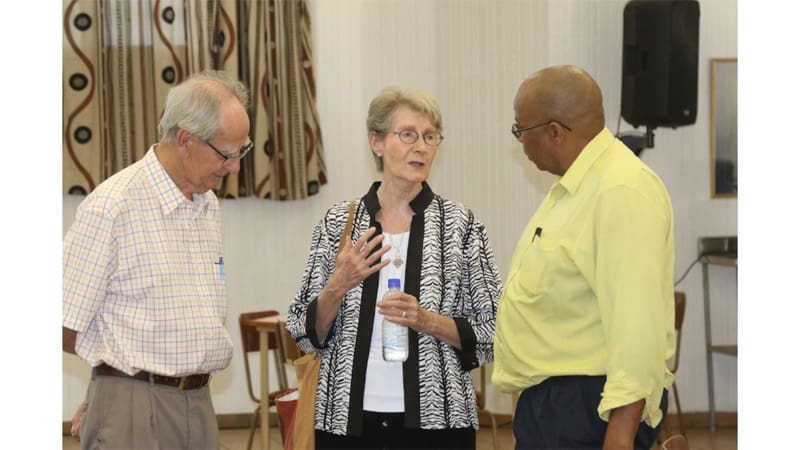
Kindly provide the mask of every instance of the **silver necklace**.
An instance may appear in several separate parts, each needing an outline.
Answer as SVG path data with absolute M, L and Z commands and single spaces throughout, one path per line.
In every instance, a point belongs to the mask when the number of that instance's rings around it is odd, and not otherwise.
M 401 238 L 400 245 L 397 245 L 394 240 L 394 235 L 387 233 L 391 242 L 391 246 L 395 249 L 395 255 L 392 261 L 395 267 L 399 268 L 405 263 L 401 256 L 402 245 L 403 245 L 405 238 L 405 233 L 402 234 Z

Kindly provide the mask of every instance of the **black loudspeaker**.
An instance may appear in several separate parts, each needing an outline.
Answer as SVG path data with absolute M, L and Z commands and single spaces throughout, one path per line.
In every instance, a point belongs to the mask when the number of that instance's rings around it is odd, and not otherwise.
M 657 0 L 630 0 L 624 8 L 622 91 L 621 115 L 626 121 L 636 127 L 643 125 L 650 127 L 673 127 L 694 124 L 697 112 L 699 15 L 699 5 L 698 1 L 676 0 L 671 1 Z

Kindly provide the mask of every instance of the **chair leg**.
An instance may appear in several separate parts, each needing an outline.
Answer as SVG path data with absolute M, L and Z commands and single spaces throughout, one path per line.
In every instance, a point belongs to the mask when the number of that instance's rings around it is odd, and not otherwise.
M 250 450 L 252 447 L 254 436 L 258 422 L 260 414 L 260 405 L 254 410 L 253 417 L 251 421 L 250 429 L 247 446 L 247 450 Z
M 490 413 L 491 423 L 492 421 L 492 426 L 493 444 L 494 450 L 499 450 L 498 434 L 497 427 L 496 419 L 494 413 Z
M 682 413 L 678 393 L 677 384 L 673 382 L 672 386 L 675 397 L 675 401 L 677 413 L 678 425 L 678 431 L 681 435 L 684 433 L 682 425 Z

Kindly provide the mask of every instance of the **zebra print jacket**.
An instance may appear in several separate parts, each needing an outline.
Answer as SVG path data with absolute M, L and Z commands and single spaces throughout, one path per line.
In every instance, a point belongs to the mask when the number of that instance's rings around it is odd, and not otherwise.
M 411 428 L 434 429 L 478 427 L 477 404 L 470 370 L 492 361 L 497 308 L 502 284 L 485 228 L 466 207 L 434 194 L 426 182 L 423 189 L 410 204 L 415 213 L 411 224 L 404 290 L 417 298 L 424 308 L 454 318 L 460 335 L 461 351 L 429 335 L 409 329 L 409 359 L 402 365 L 405 396 L 405 426 Z M 315 429 L 342 435 L 362 436 L 364 384 L 374 317 L 379 274 L 375 273 L 347 293 L 329 334 L 321 341 L 315 330 L 316 306 L 317 298 L 333 271 L 338 243 L 346 222 L 349 200 L 332 205 L 313 231 L 310 253 L 299 290 L 289 307 L 287 327 L 303 352 L 318 351 L 322 358 L 316 400 Z M 357 199 L 351 238 L 354 242 L 372 225 L 382 232 L 380 224 L 374 220 L 379 209 L 377 193 L 380 182 L 375 182 L 364 197 Z

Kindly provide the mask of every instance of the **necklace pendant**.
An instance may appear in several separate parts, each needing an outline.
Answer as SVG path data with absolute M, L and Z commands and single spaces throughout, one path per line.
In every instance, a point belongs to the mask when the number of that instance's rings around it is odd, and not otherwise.
M 403 265 L 404 261 L 398 255 L 392 261 L 395 266 L 395 267 L 399 268 Z

